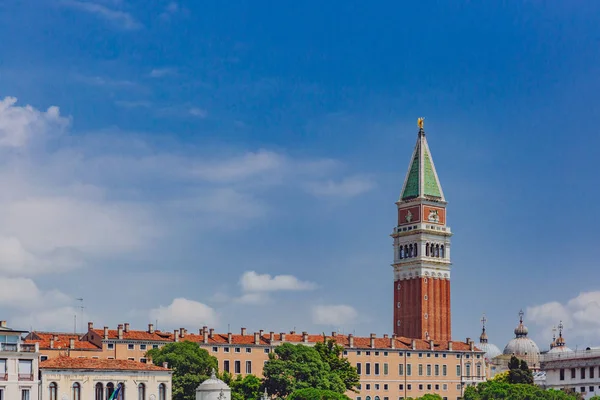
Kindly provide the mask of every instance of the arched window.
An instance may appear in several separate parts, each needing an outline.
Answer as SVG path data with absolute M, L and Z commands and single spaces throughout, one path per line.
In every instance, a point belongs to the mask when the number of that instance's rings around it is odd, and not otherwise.
M 125 394 L 125 386 L 124 382 L 120 382 L 117 386 L 121 388 L 120 390 L 121 390 L 119 394 L 120 395 L 119 400 L 124 400 L 126 399 Z
M 429 244 L 430 243 L 426 243 L 426 256 L 429 256 L 430 255 Z
M 417 245 L 415 242 L 414 247 L 414 255 L 415 257 L 418 256 Z
M 402 259 L 404 258 L 404 255 L 403 246 L 399 246 L 399 258 Z
M 439 245 L 436 245 L 435 248 L 435 257 L 439 257 L 440 253 L 439 255 Z
M 370 396 L 366 396 L 365 400 L 371 400 L 371 397 Z
M 166 400 L 166 385 L 163 383 L 162 382 L 159 386 L 159 400 Z
M 468 363 L 466 365 L 465 371 L 466 369 L 466 376 L 469 377 L 471 376 L 471 365 L 472 364 Z
M 115 390 L 115 387 L 113 383 L 111 382 L 110 382 L 106 384 L 106 399 L 110 399 L 110 398 Z
M 103 400 L 104 396 L 103 395 L 103 384 L 99 382 L 95 385 L 95 400 Z
M 146 389 L 144 384 L 142 383 L 141 382 L 138 386 L 138 400 L 146 400 Z
M 476 369 L 477 377 L 481 377 L 481 364 L 478 363 L 476 367 Z
M 413 246 L 411 243 L 408 248 L 409 249 L 408 251 L 408 255 L 409 259 L 411 257 L 413 257 Z
M 49 400 L 57 400 L 57 383 L 53 382 L 49 384 Z
M 408 258 L 409 256 L 408 250 L 408 246 L 406 244 L 404 247 L 404 258 Z
M 72 389 L 72 400 L 81 400 L 81 385 L 77 382 L 73 384 Z
M 441 258 L 445 258 L 444 250 L 444 246 L 443 244 L 440 248 L 440 256 Z
M 379 396 L 375 396 L 374 400 L 375 399 L 376 400 L 380 400 L 380 397 Z

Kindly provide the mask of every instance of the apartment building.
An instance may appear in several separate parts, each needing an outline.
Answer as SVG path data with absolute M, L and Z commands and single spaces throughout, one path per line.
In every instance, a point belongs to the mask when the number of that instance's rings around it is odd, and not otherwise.
M 549 389 L 566 390 L 574 391 L 581 394 L 584 398 L 600 395 L 600 349 L 589 349 L 584 350 L 557 352 L 549 352 L 541 355 L 541 371 L 545 372 L 545 379 L 544 386 Z
M 22 341 L 21 335 L 26 332 L 9 328 L 4 320 L 0 322 L 0 400 L 34 400 L 38 398 L 39 375 L 38 371 L 39 355 L 37 343 L 27 344 Z
M 334 332 L 325 339 L 331 338 L 344 347 L 344 355 L 357 369 L 361 381 L 359 393 L 347 393 L 356 400 L 399 400 L 403 398 L 421 396 L 426 393 L 437 393 L 444 398 L 455 399 L 462 396 L 465 387 L 485 380 L 486 368 L 484 353 L 476 348 L 472 340 L 460 341 L 442 341 L 418 339 L 384 335 L 380 338 L 373 334 L 368 337 L 356 337 L 352 335 L 342 335 Z M 184 341 L 194 342 L 218 359 L 219 371 L 227 371 L 235 375 L 253 374 L 260 377 L 271 352 L 282 343 L 302 344 L 311 346 L 324 340 L 324 335 L 291 332 L 279 333 L 261 331 L 250 333 L 243 327 L 238 334 L 215 332 L 213 328 L 204 327 L 193 334 L 183 327 L 172 332 L 156 331 L 151 323 L 146 330 L 131 330 L 128 323 L 118 325 L 116 330 L 94 328 L 93 323 L 89 323 L 88 332 L 77 339 L 69 338 L 68 342 L 73 351 L 58 350 L 56 343 L 66 343 L 58 334 L 59 340 L 54 342 L 54 349 L 42 348 L 41 353 L 50 358 L 65 355 L 80 357 L 147 362 L 146 351 L 170 343 Z M 87 346 L 90 350 L 76 350 Z

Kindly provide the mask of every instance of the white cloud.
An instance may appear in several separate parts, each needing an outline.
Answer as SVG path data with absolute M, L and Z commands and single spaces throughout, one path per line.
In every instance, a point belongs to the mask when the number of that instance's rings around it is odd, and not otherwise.
M 320 325 L 336 326 L 337 327 L 355 322 L 358 315 L 357 311 L 352 307 L 348 305 L 319 305 L 312 308 L 312 317 L 313 323 Z
M 142 24 L 138 21 L 130 14 L 126 12 L 109 8 L 104 5 L 92 2 L 75 0 L 64 0 L 61 2 L 64 6 L 68 7 L 86 12 L 95 15 L 111 22 L 117 27 L 129 30 L 134 30 L 142 28 Z
M 175 298 L 169 306 L 161 306 L 150 311 L 149 316 L 151 320 L 158 320 L 161 326 L 168 326 L 173 328 L 178 327 L 183 327 L 198 328 L 205 325 L 215 326 L 218 322 L 218 316 L 215 310 L 209 306 L 196 301 L 183 298 Z
M 148 76 L 152 78 L 159 78 L 164 77 L 169 75 L 173 75 L 177 73 L 177 70 L 174 68 L 154 68 L 156 69 L 152 69 Z
M 23 107 L 14 106 L 18 99 L 12 97 L 7 97 L 0 101 L 0 147 L 21 147 L 26 145 L 32 140 L 34 135 L 39 140 L 52 133 L 59 133 L 69 125 L 69 119 L 60 116 L 60 112 L 58 107 L 49 107 L 46 112 L 39 111 L 28 105 Z
M 277 153 L 265 150 L 260 150 L 256 152 L 248 152 L 241 156 L 237 157 L 232 157 L 223 161 L 213 160 L 199 165 L 194 168 L 194 173 L 200 178 L 216 182 L 228 182 L 242 180 L 261 175 L 274 172 L 283 169 L 287 161 L 285 157 Z
M 208 112 L 204 109 L 203 109 L 196 107 L 192 107 L 189 111 L 190 115 L 203 119 L 207 117 L 208 116 Z
M 565 328 L 565 335 L 571 335 L 571 340 L 578 338 L 587 341 L 592 345 L 596 344 L 597 338 L 600 334 L 600 320 L 598 317 L 600 314 L 600 291 L 593 291 L 591 292 L 582 292 L 576 297 L 563 304 L 555 301 L 527 308 L 527 312 L 526 316 L 529 321 L 542 328 L 542 333 L 540 336 L 546 340 L 550 339 L 552 327 L 557 326 L 561 320 Z
M 240 279 L 240 284 L 245 292 L 261 292 L 284 291 L 296 291 L 313 290 L 318 287 L 315 283 L 300 280 L 294 276 L 290 275 L 280 275 L 272 276 L 268 274 L 258 274 L 254 271 L 246 271 Z
M 14 307 L 18 309 L 32 309 L 38 307 L 42 307 L 50 305 L 58 305 L 68 303 L 69 297 L 58 291 L 43 291 L 39 289 L 33 280 L 26 278 L 14 278 L 0 277 L 0 305 Z
M 317 196 L 338 197 L 353 197 L 369 191 L 375 187 L 375 183 L 366 177 L 358 176 L 344 178 L 338 182 L 331 180 L 323 182 L 314 182 L 307 184 L 308 191 Z

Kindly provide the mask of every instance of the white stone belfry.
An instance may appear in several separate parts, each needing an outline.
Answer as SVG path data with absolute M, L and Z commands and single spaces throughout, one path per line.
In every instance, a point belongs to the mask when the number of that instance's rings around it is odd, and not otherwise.
M 231 390 L 229 386 L 224 382 L 216 377 L 216 373 L 213 367 L 211 374 L 211 377 L 200 384 L 196 390 L 196 400 L 231 400 Z

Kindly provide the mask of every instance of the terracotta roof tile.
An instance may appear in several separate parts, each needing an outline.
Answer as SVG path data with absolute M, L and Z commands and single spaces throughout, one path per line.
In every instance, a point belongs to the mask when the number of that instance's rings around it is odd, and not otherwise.
M 155 365 L 150 363 L 148 364 L 135 361 L 127 360 L 97 359 L 85 358 L 74 358 L 66 356 L 61 356 L 51 359 L 49 359 L 40 363 L 40 369 L 72 369 L 95 370 L 126 370 L 135 371 L 139 370 L 146 371 L 170 371 L 170 369 Z
M 173 341 L 173 334 L 168 332 L 154 331 L 152 334 L 147 331 L 135 330 L 128 330 L 127 332 L 123 331 L 123 340 L 130 340 L 153 341 Z M 108 339 L 118 339 L 118 330 L 114 330 L 108 329 Z M 92 330 L 102 338 L 104 338 L 104 329 L 94 329 Z
M 84 340 L 82 341 L 78 335 L 65 333 L 53 332 L 31 332 L 23 342 L 28 344 L 39 343 L 40 349 L 51 349 L 50 342 L 52 338 L 55 338 L 52 349 L 69 349 L 70 339 L 74 339 L 74 350 L 94 350 L 101 351 L 101 349 L 92 343 Z

